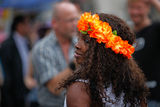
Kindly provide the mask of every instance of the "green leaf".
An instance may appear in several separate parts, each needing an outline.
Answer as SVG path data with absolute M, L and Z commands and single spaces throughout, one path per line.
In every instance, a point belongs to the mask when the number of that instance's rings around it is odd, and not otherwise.
M 81 30 L 79 31 L 83 34 L 87 34 L 87 31 L 83 31 Z
M 87 31 L 92 31 L 92 29 L 88 29 Z
M 115 29 L 112 33 L 117 36 L 117 31 Z

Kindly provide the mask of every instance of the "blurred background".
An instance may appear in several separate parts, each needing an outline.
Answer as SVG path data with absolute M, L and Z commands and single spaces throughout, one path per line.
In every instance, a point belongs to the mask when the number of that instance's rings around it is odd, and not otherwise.
M 59 1 L 69 1 L 75 4 L 75 5 L 78 9 L 80 13 L 82 13 L 86 11 L 89 12 L 98 13 L 102 12 L 103 13 L 108 13 L 113 14 L 120 17 L 121 18 L 125 21 L 126 21 L 129 26 L 133 28 L 134 25 L 128 13 L 128 0 L 0 0 L 0 45 L 9 37 L 11 29 L 11 25 L 13 21 L 14 17 L 20 14 L 25 14 L 30 20 L 29 24 L 31 25 L 30 28 L 29 37 L 28 35 L 31 44 L 29 45 L 33 46 L 36 42 L 38 39 L 43 38 L 52 27 L 52 22 L 53 4 Z M 154 7 L 156 6 L 151 5 L 151 9 L 149 13 L 149 20 L 150 18 L 152 22 L 160 21 L 160 7 L 159 9 L 159 13 L 158 10 Z M 1 68 L 1 63 L 0 64 L 0 90 L 4 81 L 5 73 L 2 66 Z M 151 1 L 159 1 L 157 0 L 148 0 Z M 0 62 L 1 62 L 1 58 L 0 57 Z M 37 106 L 33 106 L 31 107 L 35 107 Z M 32 89 L 32 84 L 31 87 Z M 1 97 L 0 100 L 1 102 Z M 152 106 L 155 107 L 157 106 Z
M 52 7 L 54 3 L 62 0 L 0 0 L 0 42 L 1 42 L 6 38 L 9 33 L 9 27 L 11 23 L 14 16 L 20 13 L 24 13 L 31 17 L 32 21 L 33 27 L 39 26 L 38 24 L 46 23 L 50 24 L 50 23 L 52 16 Z M 114 14 L 120 17 L 126 21 L 127 21 L 128 24 L 132 24 L 131 20 L 129 18 L 127 10 L 127 0 L 63 0 L 66 1 L 70 1 L 74 3 L 83 11 L 101 12 Z M 153 20 L 160 20 L 160 15 L 154 7 L 152 7 L 151 10 L 150 14 L 150 18 Z

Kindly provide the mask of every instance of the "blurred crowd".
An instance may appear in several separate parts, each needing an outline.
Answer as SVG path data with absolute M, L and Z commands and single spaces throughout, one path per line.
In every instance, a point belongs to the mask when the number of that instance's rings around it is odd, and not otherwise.
M 63 0 L 65 1 L 58 2 L 54 4 L 52 12 L 53 13 L 51 22 L 38 22 L 29 15 L 27 14 L 18 14 L 14 16 L 13 20 L 10 24 L 10 31 L 8 35 L 4 32 L 3 27 L 0 27 L 0 101 L 1 107 L 63 107 L 65 96 L 65 89 L 59 89 L 61 81 L 62 82 L 75 71 L 76 67 L 74 65 L 74 46 L 76 42 L 77 29 L 76 25 L 82 11 L 81 6 L 78 2 L 74 2 L 74 0 Z M 147 78 L 146 83 L 150 90 L 150 94 L 148 97 L 148 107 L 160 107 L 160 54 L 159 50 L 160 44 L 159 39 L 160 41 L 160 22 L 158 21 L 152 22 L 149 16 L 151 4 L 153 6 L 160 12 L 160 0 L 127 0 L 128 13 L 133 23 L 132 29 L 134 32 L 137 38 L 134 45 L 136 50 L 132 57 L 135 59 Z

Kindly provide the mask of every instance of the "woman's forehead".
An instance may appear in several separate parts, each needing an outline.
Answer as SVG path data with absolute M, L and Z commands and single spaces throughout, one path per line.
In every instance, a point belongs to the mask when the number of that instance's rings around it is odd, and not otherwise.
M 88 35 L 84 34 L 83 34 L 79 32 L 78 33 L 78 37 L 80 37 L 84 39 L 90 39 L 89 35 L 87 34 Z

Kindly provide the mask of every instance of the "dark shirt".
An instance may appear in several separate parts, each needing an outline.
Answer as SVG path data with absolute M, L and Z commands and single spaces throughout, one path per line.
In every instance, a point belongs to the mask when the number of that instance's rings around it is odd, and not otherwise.
M 160 101 L 160 93 L 159 95 L 160 89 L 160 51 L 159 53 L 160 45 L 160 24 L 158 21 L 157 23 L 153 23 L 152 25 L 146 27 L 138 32 L 136 32 L 136 38 L 137 36 L 136 43 L 136 50 L 133 56 L 134 56 L 135 59 L 140 67 L 143 71 L 147 79 L 147 85 L 150 89 L 151 95 L 150 93 L 149 99 L 152 100 Z
M 2 89 L 2 105 L 0 107 L 25 107 L 25 98 L 29 90 L 25 87 L 23 76 L 23 71 L 22 73 L 23 67 L 22 69 L 23 65 L 22 60 L 20 56 L 19 52 L 14 39 L 12 38 L 14 37 L 11 37 L 9 38 L 3 42 L 0 48 L 0 55 L 3 67 L 4 72 L 5 74 L 4 83 Z

